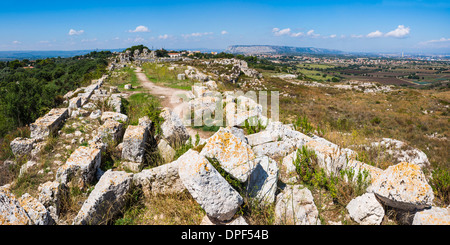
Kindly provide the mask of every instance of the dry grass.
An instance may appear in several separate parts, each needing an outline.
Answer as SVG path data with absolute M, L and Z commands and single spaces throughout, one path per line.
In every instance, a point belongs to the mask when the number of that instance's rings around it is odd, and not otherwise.
M 199 225 L 205 214 L 203 210 L 187 191 L 177 194 L 161 194 L 148 197 L 144 197 L 138 201 L 124 213 L 124 216 L 116 221 L 116 224 L 150 225 Z

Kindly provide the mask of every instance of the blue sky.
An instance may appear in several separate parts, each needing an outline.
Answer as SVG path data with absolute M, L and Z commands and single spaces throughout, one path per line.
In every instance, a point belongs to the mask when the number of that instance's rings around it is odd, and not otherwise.
M 64 50 L 125 48 L 137 44 L 144 44 L 151 48 L 182 49 L 195 49 L 199 48 L 222 49 L 235 44 L 261 44 L 338 49 L 343 51 L 384 52 L 450 53 L 450 1 L 413 1 L 409 0 L 387 1 L 331 1 L 327 0 L 317 1 L 199 1 L 84 1 L 32 1 L 25 0 L 3 2 L 0 11 L 0 50 Z

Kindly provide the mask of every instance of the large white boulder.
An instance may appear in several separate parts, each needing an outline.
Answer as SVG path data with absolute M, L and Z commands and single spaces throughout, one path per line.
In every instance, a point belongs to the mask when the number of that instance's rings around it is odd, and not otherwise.
M 149 169 L 145 169 L 140 172 L 133 175 L 133 182 L 135 186 L 140 186 L 142 189 L 145 195 L 156 194 L 164 194 L 181 193 L 186 189 L 181 180 L 178 173 L 179 165 L 178 161 L 173 161 L 173 162 Z
M 70 156 L 64 165 L 57 169 L 56 180 L 63 184 L 67 185 L 70 181 L 75 180 L 74 184 L 82 188 L 86 187 L 86 186 L 94 181 L 95 175 L 97 170 L 100 166 L 101 162 L 101 151 L 100 149 L 83 146 L 79 146 Z
M 244 183 L 256 166 L 254 162 L 255 156 L 250 146 L 237 137 L 228 130 L 221 127 L 215 134 L 208 139 L 200 154 L 207 157 L 217 159 L 222 168 L 235 178 Z
M 243 198 L 232 187 L 209 162 L 204 156 L 193 150 L 189 150 L 177 160 L 179 165 L 179 175 L 184 185 L 188 190 L 192 196 L 200 205 L 205 211 L 208 216 L 221 220 L 230 220 L 237 211 L 243 202 Z
M 17 137 L 19 138 L 15 138 L 10 144 L 11 150 L 13 153 L 15 157 L 25 156 L 30 154 L 36 141 L 36 140 L 31 138 L 27 138 Z
M 12 194 L 7 188 L 0 187 L 0 225 L 30 225 L 34 223 L 30 218 L 27 213 L 16 198 L 14 194 Z
M 162 135 L 169 143 L 172 147 L 176 147 L 181 144 L 182 144 L 189 138 L 189 134 L 185 126 L 179 117 L 172 111 L 168 108 L 164 108 L 160 115 L 165 121 L 161 124 Z
M 266 156 L 255 159 L 256 164 L 257 163 L 256 167 L 250 176 L 247 187 L 247 191 L 250 197 L 254 198 L 256 200 L 262 205 L 270 204 L 274 203 L 275 199 L 275 194 L 277 189 L 278 173 L 278 167 L 276 162 L 272 159 Z
M 373 193 L 365 193 L 365 194 L 357 197 L 350 201 L 346 207 L 348 211 L 351 218 L 358 223 L 362 225 L 380 225 L 383 219 L 384 215 L 384 211 L 383 206 L 379 203 L 377 199 Z
M 122 159 L 134 162 L 143 163 L 145 159 L 145 154 L 147 147 L 147 143 L 149 135 L 148 129 L 144 126 L 139 126 L 129 125 L 127 128 L 123 137 L 122 154 Z
M 437 207 L 433 207 L 430 209 L 423 210 L 421 211 L 416 213 L 413 220 L 412 225 L 450 225 L 450 207 L 444 208 Z
M 294 225 L 320 225 L 320 220 L 318 216 L 318 210 L 315 204 L 311 191 L 304 187 L 300 185 L 287 185 L 281 193 L 277 195 L 276 199 L 275 214 L 275 224 Z
M 372 181 L 372 184 L 368 187 L 367 192 L 374 192 L 380 200 L 386 205 L 404 210 L 409 210 L 422 209 L 431 206 L 433 202 L 434 196 L 432 188 L 427 182 L 426 178 L 419 166 L 411 163 L 404 162 L 389 167 L 385 170 L 383 172 L 379 177 Z
M 105 224 L 115 216 L 123 208 L 132 184 L 132 176 L 133 174 L 122 171 L 117 171 L 107 170 L 102 176 L 92 192 L 90 194 L 88 198 L 84 203 L 73 222 L 74 225 L 94 225 Z
M 52 224 L 53 220 L 49 212 L 43 204 L 37 199 L 33 197 L 30 194 L 26 193 L 19 198 L 19 202 L 35 225 L 48 225 Z

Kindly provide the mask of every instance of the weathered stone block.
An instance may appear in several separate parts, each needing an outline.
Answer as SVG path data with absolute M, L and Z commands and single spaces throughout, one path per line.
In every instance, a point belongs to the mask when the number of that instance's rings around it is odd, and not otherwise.
M 431 206 L 433 202 L 434 196 L 432 188 L 428 183 L 424 174 L 421 170 L 419 165 L 404 162 L 389 167 L 377 178 L 372 183 L 366 191 L 375 193 L 380 200 L 386 205 L 403 210 L 410 211 L 417 209 L 422 209 Z
M 72 179 L 76 178 L 76 185 L 83 188 L 88 184 L 92 183 L 95 177 L 95 174 L 101 163 L 101 151 L 100 149 L 83 146 L 81 146 L 75 150 L 67 160 L 65 164 L 57 170 L 56 178 L 60 183 L 64 184 L 68 184 Z
M 200 154 L 204 156 L 217 159 L 223 169 L 235 178 L 244 183 L 257 165 L 254 163 L 255 155 L 250 146 L 224 128 L 220 128 L 215 134 L 208 139 Z
M 194 199 L 196 200 L 209 216 L 221 220 L 230 220 L 238 210 L 240 205 L 243 203 L 243 199 L 209 162 L 204 156 L 193 150 L 189 150 L 177 160 L 179 166 L 179 175 L 184 185 L 188 190 Z
M 134 174 L 133 179 L 134 185 L 142 187 L 144 194 L 148 196 L 151 194 L 166 194 L 179 193 L 183 192 L 186 188 L 180 178 L 178 173 L 179 165 L 178 161 L 173 161 L 173 162 L 149 169 L 142 170 L 141 172 Z
M 31 138 L 38 140 L 42 140 L 52 134 L 56 133 L 59 128 L 63 123 L 69 116 L 69 112 L 68 108 L 54 108 L 48 113 L 44 116 L 39 118 L 33 123 L 30 126 L 31 134 Z
M 366 193 L 363 195 L 357 197 L 350 201 L 346 207 L 349 213 L 351 218 L 358 223 L 362 225 L 380 225 L 383 219 L 384 215 L 384 210 L 382 206 L 378 201 L 373 193 Z
M 15 138 L 10 144 L 11 149 L 15 157 L 25 156 L 30 154 L 33 149 L 34 143 L 35 145 L 36 140 L 31 138 L 27 138 L 17 137 L 19 138 Z
M 0 187 L 0 225 L 29 225 L 34 224 L 30 218 L 27 213 L 16 198 L 14 194 L 13 194 L 8 190 L 6 188 Z
M 127 198 L 127 196 L 132 186 L 132 174 L 121 171 L 115 171 L 109 170 L 104 173 L 87 199 L 84 203 L 73 222 L 74 225 L 94 225 L 107 224 L 123 207 Z
M 149 135 L 147 128 L 143 126 L 139 126 L 129 125 L 126 130 L 123 138 L 122 155 L 122 159 L 129 161 L 142 163 L 145 159 L 145 153 L 147 146 L 147 142 Z
M 311 191 L 304 187 L 300 185 L 287 185 L 285 189 L 281 193 L 277 195 L 276 199 L 275 214 L 275 224 L 294 225 L 320 225 L 320 220 L 318 216 L 318 210 L 314 203 L 314 200 Z

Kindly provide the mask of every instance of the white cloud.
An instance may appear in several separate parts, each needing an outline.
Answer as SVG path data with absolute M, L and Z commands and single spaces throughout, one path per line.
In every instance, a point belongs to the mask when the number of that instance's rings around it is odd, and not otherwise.
M 141 43 L 145 41 L 145 39 L 141 37 L 138 37 L 134 38 L 129 38 L 125 41 L 128 43 Z
M 15 44 L 21 44 L 21 42 L 16 40 L 11 43 Z
M 82 39 L 81 42 L 93 42 L 97 41 L 97 38 L 92 38 L 94 39 Z
M 286 28 L 281 30 L 278 28 L 273 28 L 272 31 L 274 34 L 276 36 L 289 35 L 291 31 L 291 29 L 290 28 Z
M 361 35 L 359 35 L 353 34 L 349 36 L 352 38 L 362 38 L 365 36 Z
M 403 38 L 410 34 L 410 28 L 403 25 L 399 25 L 396 29 L 385 34 L 386 37 L 388 37 Z
M 321 35 L 319 34 L 315 34 L 313 29 L 312 29 L 308 31 L 306 35 L 310 37 L 317 37 Z
M 303 36 L 303 33 L 301 32 L 297 32 L 299 33 L 293 33 L 289 36 L 295 37 L 299 37 Z
M 332 38 L 336 38 L 338 36 L 335 34 L 333 34 L 328 37 Z
M 185 38 L 196 37 L 200 37 L 204 36 L 211 35 L 214 33 L 212 32 L 207 32 L 199 33 L 201 32 L 197 32 L 195 33 L 187 34 L 183 34 L 181 35 Z
M 167 39 L 170 37 L 168 34 L 163 34 L 165 35 L 159 35 L 158 39 L 166 40 Z
M 133 30 L 128 30 L 128 32 L 136 33 L 137 32 L 149 32 L 149 31 L 148 27 L 141 25 L 139 26 L 138 26 Z
M 425 42 L 420 42 L 419 45 L 426 46 L 442 48 L 443 47 L 450 47 L 450 38 L 443 38 L 442 36 L 442 38 L 434 40 L 424 41 Z
M 79 30 L 79 31 L 72 29 L 70 29 L 69 33 L 67 34 L 71 36 L 74 35 L 80 35 L 84 33 L 84 30 Z
M 46 40 L 41 40 L 43 41 L 39 41 L 39 43 L 44 44 L 50 43 L 50 41 Z
M 273 27 L 272 32 L 275 36 L 280 36 L 287 35 L 293 37 L 298 37 L 303 36 L 303 33 L 301 32 L 296 33 L 292 33 L 290 28 L 281 29 L 281 30 L 278 28 L 274 28 Z
M 221 32 L 222 35 L 228 34 L 229 33 L 225 30 L 224 30 L 222 31 Z
M 383 33 L 378 30 L 375 31 L 370 33 L 366 35 L 366 37 L 371 38 L 375 38 L 382 37 L 383 35 Z

